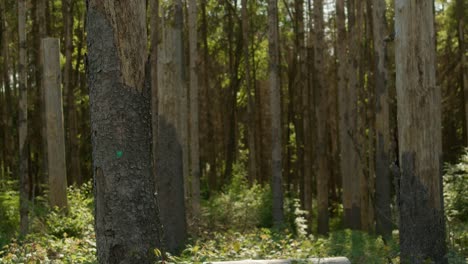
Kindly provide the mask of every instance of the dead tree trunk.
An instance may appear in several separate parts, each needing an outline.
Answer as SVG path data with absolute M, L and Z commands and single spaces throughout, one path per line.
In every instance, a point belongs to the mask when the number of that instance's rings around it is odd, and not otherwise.
M 282 160 L 281 156 L 282 152 L 281 133 L 281 125 L 280 74 L 279 38 L 278 27 L 278 17 L 277 0 L 269 0 L 268 5 L 269 27 L 268 31 L 269 55 L 269 74 L 271 121 L 271 139 L 272 149 L 271 153 L 272 161 L 272 176 L 271 180 L 273 199 L 273 221 L 274 225 L 278 226 L 282 224 L 284 219 L 283 212 L 282 170 Z
M 19 163 L 20 185 L 20 234 L 23 236 L 28 233 L 29 219 L 29 208 L 28 204 L 29 184 L 29 167 L 28 169 L 29 151 L 27 146 L 28 134 L 28 113 L 27 109 L 28 103 L 28 93 L 26 84 L 27 82 L 27 61 L 26 38 L 26 0 L 20 0 L 18 3 L 18 20 L 19 42 L 19 69 L 20 73 L 19 80 L 19 89 L 20 93 L 18 122 L 19 142 Z
M 395 53 L 398 123 L 399 155 L 401 179 L 400 184 L 400 233 L 401 263 L 424 263 L 428 261 L 438 263 L 446 263 L 445 227 L 442 190 L 442 183 L 441 102 L 441 93 L 440 88 L 436 83 L 436 57 L 434 23 L 433 2 L 429 1 L 407 0 L 395 0 Z
M 67 199 L 66 192 L 67 184 L 65 150 L 65 137 L 63 119 L 63 108 L 62 97 L 61 80 L 59 40 L 54 38 L 46 38 L 42 40 L 42 61 L 44 62 L 43 73 L 43 86 L 45 90 L 45 110 L 48 160 L 49 182 L 49 193 L 50 205 L 53 207 L 57 206 L 62 209 L 67 207 Z

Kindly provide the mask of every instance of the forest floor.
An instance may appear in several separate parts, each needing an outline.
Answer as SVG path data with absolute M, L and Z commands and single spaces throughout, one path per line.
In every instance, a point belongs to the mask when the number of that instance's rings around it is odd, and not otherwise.
M 394 238 L 386 243 L 379 237 L 362 232 L 340 229 L 339 216 L 332 218 L 331 223 L 332 232 L 326 237 L 310 235 L 306 232 L 304 213 L 298 209 L 298 201 L 294 199 L 285 199 L 285 212 L 288 224 L 283 229 L 277 230 L 264 227 L 269 225 L 270 218 L 268 206 L 264 204 L 269 202 L 267 187 L 258 186 L 246 187 L 243 182 L 235 180 L 227 189 L 203 202 L 203 217 L 196 226 L 190 225 L 191 235 L 186 247 L 180 255 L 176 256 L 167 255 L 167 261 L 174 263 L 200 263 L 212 261 L 251 259 L 305 259 L 315 257 L 345 256 L 353 263 L 399 263 L 398 233 L 394 231 Z M 68 188 L 69 211 L 66 216 L 48 207 L 46 198 L 39 197 L 33 207 L 31 227 L 31 233 L 23 240 L 16 240 L 18 221 L 18 193 L 14 191 L 15 182 L 9 182 L 0 193 L 0 263 L 96 263 L 96 247 L 94 229 L 92 185 L 88 183 L 79 188 L 73 187 Z M 461 230 L 457 231 L 457 238 L 466 239 L 450 245 L 449 263 L 467 263 L 468 253 L 465 247 L 468 225 L 465 224 Z M 159 254 L 159 250 L 155 249 L 155 254 Z

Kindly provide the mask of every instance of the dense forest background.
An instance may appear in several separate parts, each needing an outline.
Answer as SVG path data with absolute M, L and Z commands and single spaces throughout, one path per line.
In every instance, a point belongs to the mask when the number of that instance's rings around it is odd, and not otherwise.
M 400 202 L 412 190 L 400 189 L 400 172 L 398 122 L 396 61 L 402 53 L 397 49 L 395 27 L 394 0 L 282 0 L 277 2 L 277 17 L 272 16 L 272 1 L 227 0 L 177 1 L 147 1 L 144 13 L 132 13 L 129 17 L 144 16 L 145 29 L 135 42 L 123 42 L 115 45 L 140 45 L 141 56 L 148 59 L 151 93 L 152 149 L 147 159 L 154 164 L 156 182 L 165 187 L 157 190 L 162 218 L 166 247 L 170 260 L 193 262 L 218 259 L 329 256 L 344 255 L 356 263 L 399 263 L 400 247 L 398 243 L 400 222 Z M 61 0 L 0 0 L 1 61 L 0 68 L 0 244 L 0 263 L 58 260 L 68 263 L 93 263 L 97 261 L 93 211 L 96 180 L 102 172 L 93 163 L 93 145 L 107 137 L 91 133 L 99 130 L 107 110 L 124 108 L 126 102 L 92 110 L 107 93 L 95 92 L 94 99 L 89 84 L 99 81 L 97 63 L 107 63 L 107 57 L 87 50 L 105 37 L 85 1 Z M 435 82 L 441 93 L 441 105 L 431 109 L 441 114 L 441 127 L 421 130 L 433 135 L 441 128 L 444 189 L 430 195 L 443 195 L 448 253 L 444 252 L 451 263 L 464 263 L 468 257 L 468 158 L 465 147 L 468 141 L 468 76 L 465 39 L 468 34 L 468 0 L 436 0 L 433 5 L 435 37 Z M 53 134 L 51 115 L 63 115 L 63 133 Z M 123 76 L 137 82 L 141 72 L 131 68 Z M 113 146 L 95 147 L 95 164 L 105 160 L 100 151 Z M 111 149 L 117 158 L 126 159 L 127 152 Z M 46 89 L 56 86 L 61 93 L 52 94 Z M 437 117 L 427 116 L 426 123 L 437 122 Z M 158 171 L 168 172 L 168 177 L 158 176 Z M 135 204 L 121 206 L 131 211 Z M 135 169 L 146 162 L 139 160 Z

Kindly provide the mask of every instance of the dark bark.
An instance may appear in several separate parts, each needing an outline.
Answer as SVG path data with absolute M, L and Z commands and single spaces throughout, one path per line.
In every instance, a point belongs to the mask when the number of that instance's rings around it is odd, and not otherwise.
M 98 262 L 103 263 L 153 263 L 154 257 L 153 249 L 161 246 L 159 241 L 157 205 L 155 198 L 155 182 L 152 171 L 150 97 L 149 72 L 144 70 L 146 62 L 146 26 L 144 2 L 122 2 L 89 0 L 87 13 L 88 83 L 90 90 L 90 104 L 93 150 L 93 165 L 95 190 L 95 209 Z M 108 5 L 113 5 L 113 9 L 107 9 Z M 143 85 L 146 78 L 147 84 Z

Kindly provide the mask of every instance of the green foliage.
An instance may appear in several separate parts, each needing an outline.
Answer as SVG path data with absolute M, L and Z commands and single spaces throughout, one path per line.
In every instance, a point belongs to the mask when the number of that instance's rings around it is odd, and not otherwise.
M 19 223 L 19 193 L 14 190 L 18 190 L 16 181 L 4 181 L 0 190 L 0 247 L 4 245 L 10 241 L 17 231 Z
M 205 202 L 204 210 L 202 216 L 204 218 L 202 222 L 206 224 L 208 229 L 225 230 L 231 229 L 238 230 L 248 230 L 260 226 L 267 226 L 271 225 L 271 198 L 271 193 L 269 187 L 263 187 L 257 184 L 250 186 L 246 179 L 246 173 L 242 166 L 238 164 L 234 164 L 233 169 L 233 176 L 230 183 L 219 193 L 214 195 L 209 201 Z
M 69 208 L 67 213 L 54 209 L 50 209 L 47 204 L 47 197 L 37 197 L 31 216 L 32 221 L 30 234 L 22 241 L 13 240 L 0 251 L 0 263 L 96 263 L 96 252 L 95 237 L 93 228 L 92 199 L 91 184 L 88 183 L 79 188 L 75 187 L 69 187 L 67 191 L 68 195 Z M 14 200 L 17 201 L 10 206 L 14 216 L 18 217 L 18 197 L 16 192 Z M 17 235 L 18 219 L 14 219 L 11 225 L 16 233 L 11 236 Z M 0 225 L 2 229 L 0 234 L 4 234 L 4 224 L 3 220 Z
M 446 164 L 446 172 L 443 179 L 444 181 L 444 191 L 445 213 L 447 220 L 447 229 L 451 248 L 463 255 L 468 256 L 468 153 L 464 153 L 457 164 Z
M 337 256 L 345 256 L 349 258 L 352 263 L 387 263 L 390 259 L 396 262 L 398 255 L 398 247 L 396 242 L 392 241 L 386 246 L 381 239 L 358 231 L 340 231 L 332 233 L 328 239 L 324 238 L 315 239 L 310 236 L 295 237 L 287 231 L 275 232 L 269 229 L 254 229 L 247 233 L 241 233 L 233 231 L 229 231 L 224 233 L 206 233 L 198 240 L 191 243 L 182 254 L 181 256 L 176 258 L 173 257 L 169 260 L 179 263 L 183 262 L 188 263 L 200 263 L 206 261 L 215 261 L 245 259 L 305 259 L 314 257 Z

